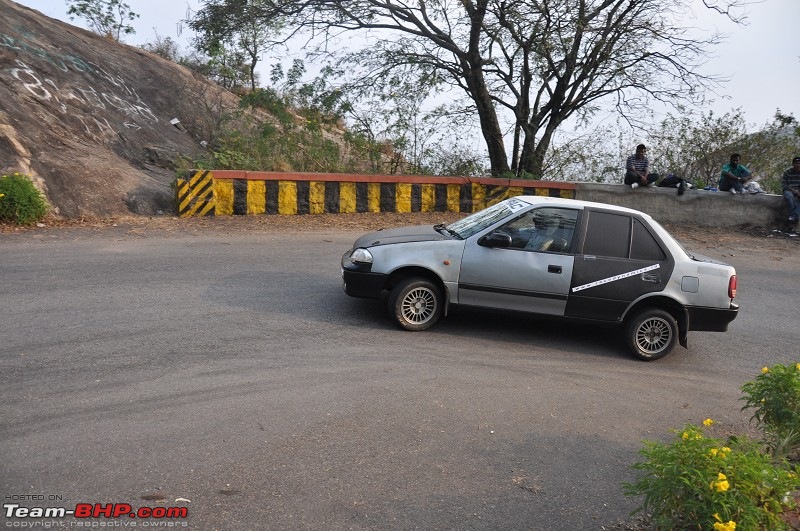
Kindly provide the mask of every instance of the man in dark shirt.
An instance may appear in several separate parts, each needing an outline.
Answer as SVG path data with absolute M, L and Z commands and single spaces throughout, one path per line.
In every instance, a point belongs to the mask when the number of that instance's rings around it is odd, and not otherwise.
M 646 147 L 643 143 L 637 146 L 635 154 L 628 157 L 626 164 L 626 171 L 624 181 L 625 185 L 630 185 L 633 190 L 640 186 L 648 186 L 653 183 L 659 178 L 658 174 L 649 173 L 649 160 L 646 156 Z
M 788 168 L 783 174 L 781 181 L 783 195 L 789 210 L 789 216 L 788 220 L 791 225 L 796 225 L 800 216 L 800 156 L 793 158 L 792 167 Z

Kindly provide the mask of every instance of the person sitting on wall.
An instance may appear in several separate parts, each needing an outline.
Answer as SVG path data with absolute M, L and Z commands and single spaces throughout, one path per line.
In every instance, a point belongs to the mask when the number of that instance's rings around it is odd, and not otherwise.
M 783 173 L 781 181 L 783 196 L 786 202 L 789 212 L 788 222 L 793 228 L 798 222 L 800 215 L 800 156 L 792 158 L 792 166 Z
M 731 155 L 729 163 L 724 165 L 721 172 L 718 183 L 720 191 L 729 191 L 733 194 L 740 194 L 744 192 L 744 185 L 748 183 L 752 178 L 752 174 L 745 166 L 740 164 L 740 156 L 737 152 Z
M 625 185 L 630 185 L 633 190 L 641 186 L 648 186 L 654 183 L 659 178 L 658 174 L 649 173 L 649 160 L 646 156 L 646 147 L 643 143 L 637 146 L 635 154 L 628 157 L 626 164 L 626 171 L 624 181 Z

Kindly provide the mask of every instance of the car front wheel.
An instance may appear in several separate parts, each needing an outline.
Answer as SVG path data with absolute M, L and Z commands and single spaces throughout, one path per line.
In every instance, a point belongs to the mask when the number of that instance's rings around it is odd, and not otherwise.
M 678 326 L 674 317 L 667 312 L 659 309 L 649 309 L 638 314 L 629 320 L 626 327 L 626 339 L 629 347 L 634 355 L 640 359 L 647 361 L 659 359 L 667 355 L 674 347 L 677 341 L 678 333 Z
M 394 316 L 399 325 L 406 330 L 415 331 L 425 330 L 437 322 L 442 312 L 443 299 L 441 291 L 435 284 L 425 279 L 417 277 L 412 277 L 399 282 L 392 290 L 389 297 L 389 310 Z

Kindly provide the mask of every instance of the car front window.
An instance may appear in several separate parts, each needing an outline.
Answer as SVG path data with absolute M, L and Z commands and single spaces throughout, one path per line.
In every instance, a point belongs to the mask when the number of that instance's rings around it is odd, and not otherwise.
M 515 198 L 511 198 L 489 207 L 448 225 L 447 228 L 465 239 L 487 228 L 504 219 L 510 215 L 530 205 L 525 202 Z
M 566 252 L 570 249 L 579 211 L 572 209 L 545 207 L 532 209 L 496 230 L 509 235 L 512 239 L 510 249 L 535 251 Z

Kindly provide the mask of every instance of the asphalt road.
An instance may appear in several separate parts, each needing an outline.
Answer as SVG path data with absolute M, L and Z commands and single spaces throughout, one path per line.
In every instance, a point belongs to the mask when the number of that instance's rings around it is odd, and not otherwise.
M 639 500 L 624 497 L 622 483 L 636 478 L 629 466 L 639 459 L 642 439 L 668 439 L 685 424 L 715 419 L 710 435 L 747 432 L 749 414 L 740 411 L 740 385 L 756 376 L 763 365 L 800 361 L 796 314 L 800 247 L 761 248 L 745 243 L 716 244 L 706 252 L 738 267 L 741 314 L 727 333 L 690 333 L 688 350 L 680 347 L 665 359 L 647 364 L 631 358 L 616 330 L 460 310 L 426 333 L 403 332 L 392 325 L 381 302 L 348 298 L 340 289 L 339 258 L 359 232 L 336 230 L 313 232 L 272 231 L 144 234 L 119 228 L 99 231 L 55 231 L 0 235 L 0 491 L 6 505 L 73 508 L 78 503 L 190 508 L 188 517 L 171 523 L 194 529 L 511 529 L 560 530 L 624 528 Z M 130 526 L 165 521 L 124 518 L 97 522 Z M 15 523 L 4 507 L 3 526 Z

